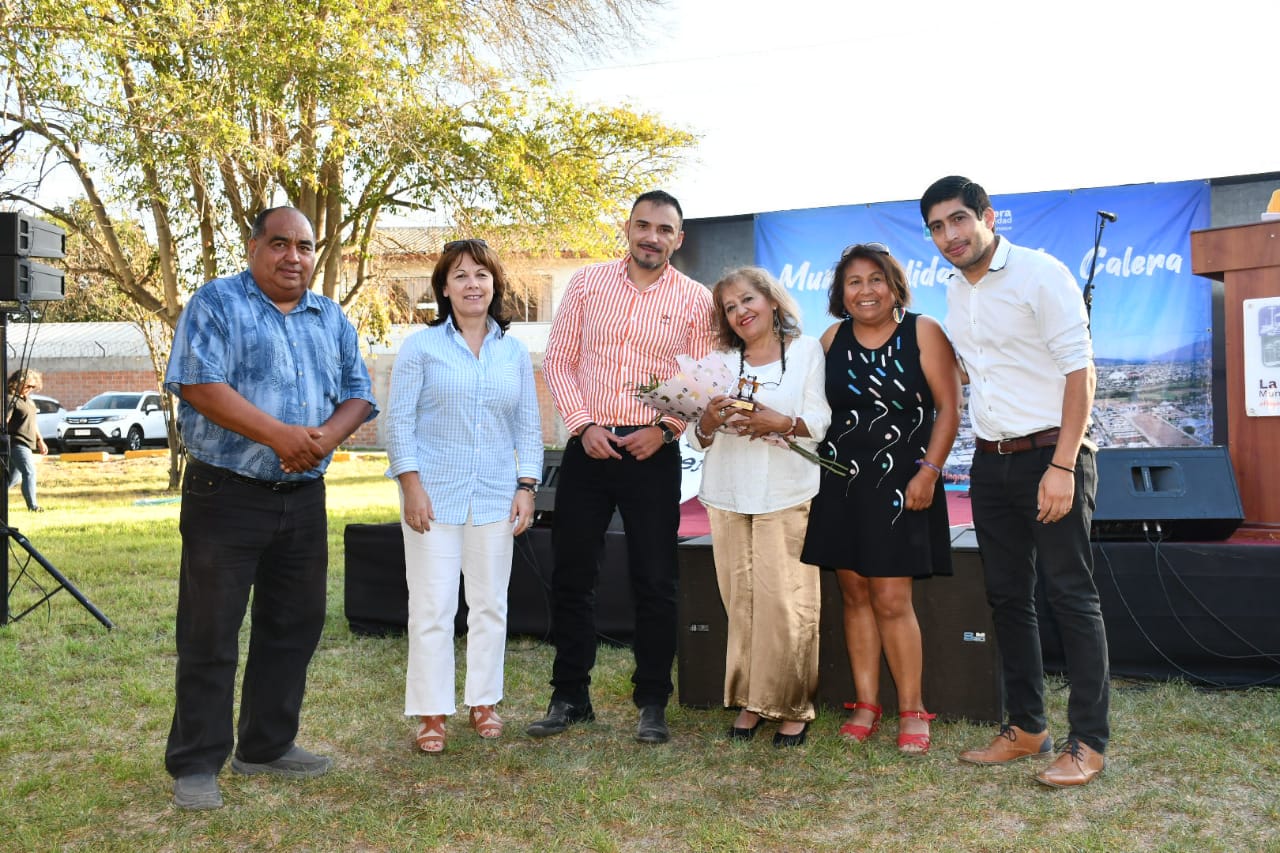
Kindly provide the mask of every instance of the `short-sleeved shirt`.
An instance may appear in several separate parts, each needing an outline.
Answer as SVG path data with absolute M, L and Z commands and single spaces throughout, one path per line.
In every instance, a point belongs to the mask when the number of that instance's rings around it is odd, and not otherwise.
M 258 286 L 247 269 L 238 275 L 212 280 L 194 293 L 180 317 L 165 377 L 166 388 L 180 397 L 184 385 L 219 383 L 227 384 L 255 407 L 287 424 L 312 427 L 322 425 L 344 401 L 359 398 L 371 403 L 370 420 L 377 412 L 370 377 L 359 350 L 357 333 L 336 302 L 307 290 L 293 310 L 283 314 Z M 269 447 L 213 423 L 183 399 L 178 408 L 178 422 L 187 451 L 197 460 L 254 478 L 273 481 L 314 479 L 324 475 L 330 456 L 309 472 L 285 474 L 276 453 Z

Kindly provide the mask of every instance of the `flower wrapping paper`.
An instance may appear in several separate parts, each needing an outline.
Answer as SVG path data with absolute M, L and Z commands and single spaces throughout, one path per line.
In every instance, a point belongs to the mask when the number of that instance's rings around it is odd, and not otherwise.
M 668 379 L 656 381 L 637 390 L 636 397 L 663 415 L 691 421 L 699 417 L 712 398 L 719 395 L 732 394 L 737 385 L 737 377 L 717 354 L 712 353 L 701 360 L 695 360 L 686 355 L 677 355 L 678 372 Z

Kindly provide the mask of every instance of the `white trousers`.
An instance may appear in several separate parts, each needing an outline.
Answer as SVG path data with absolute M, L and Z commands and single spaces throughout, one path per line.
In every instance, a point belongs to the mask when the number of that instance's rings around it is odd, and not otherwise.
M 419 534 L 404 523 L 402 518 L 408 597 L 408 658 L 405 695 L 405 714 L 410 716 L 452 714 L 456 711 L 456 693 L 454 623 L 458 607 L 460 577 L 465 579 L 465 597 L 469 608 L 464 699 L 466 706 L 496 705 L 503 697 L 508 585 L 511 571 L 513 548 L 512 522 L 504 520 L 486 525 L 450 525 L 433 522 L 430 530 Z

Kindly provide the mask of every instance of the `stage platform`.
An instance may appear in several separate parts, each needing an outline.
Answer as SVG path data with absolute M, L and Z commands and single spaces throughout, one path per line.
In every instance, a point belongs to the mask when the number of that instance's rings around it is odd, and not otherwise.
M 1117 676 L 1148 679 L 1182 678 L 1210 687 L 1280 686 L 1280 545 L 1275 534 L 1245 529 L 1223 542 L 1106 541 L 1094 543 L 1095 572 L 1109 639 L 1112 673 Z M 399 524 L 349 525 L 346 535 L 346 615 L 353 631 L 370 634 L 403 632 L 408 618 Z M 549 638 L 551 557 L 549 528 L 536 526 L 517 540 L 509 597 L 509 633 Z M 625 564 L 625 534 L 619 529 L 607 533 L 597 598 L 598 625 L 603 641 L 628 643 L 632 630 L 632 604 Z M 955 559 L 971 576 L 980 577 L 980 563 L 966 492 L 947 492 Z M 1041 604 L 1041 639 L 1047 669 L 1061 672 L 1064 662 L 1055 622 Z M 695 499 L 682 505 L 681 536 L 688 539 L 707 536 L 706 512 Z M 838 620 L 824 620 L 825 630 L 837 630 Z M 459 614 L 458 630 L 465 630 L 465 611 Z M 922 630 L 927 634 L 932 627 L 922 618 Z M 709 552 L 709 539 L 699 544 Z

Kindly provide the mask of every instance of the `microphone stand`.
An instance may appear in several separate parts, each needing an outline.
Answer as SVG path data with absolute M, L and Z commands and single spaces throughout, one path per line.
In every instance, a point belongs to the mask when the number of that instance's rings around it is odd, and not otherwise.
M 1099 249 L 1104 229 L 1109 217 L 1103 216 L 1100 210 L 1097 215 L 1095 238 L 1087 280 L 1083 290 L 1083 299 L 1086 309 L 1086 316 L 1091 319 L 1093 285 Z

